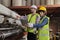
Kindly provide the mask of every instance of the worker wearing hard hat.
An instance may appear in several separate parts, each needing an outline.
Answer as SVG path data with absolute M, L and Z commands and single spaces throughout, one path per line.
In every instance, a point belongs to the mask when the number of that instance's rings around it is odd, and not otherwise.
M 38 13 L 36 13 L 37 9 L 37 6 L 33 5 L 32 5 L 30 9 L 31 11 L 31 12 L 28 16 L 28 22 L 31 23 L 35 24 L 39 22 L 39 19 L 40 17 Z M 27 28 L 28 35 L 27 36 L 28 40 L 32 40 L 30 39 L 35 40 L 36 40 L 36 28 L 32 28 L 28 27 Z
M 49 40 L 50 39 L 49 36 L 49 17 L 46 16 L 47 12 L 47 10 L 44 6 L 40 6 L 39 8 L 39 12 L 40 16 L 41 16 L 40 21 L 38 24 L 28 23 L 28 27 L 33 28 L 38 28 L 37 32 L 38 31 L 37 37 L 38 35 L 38 40 Z

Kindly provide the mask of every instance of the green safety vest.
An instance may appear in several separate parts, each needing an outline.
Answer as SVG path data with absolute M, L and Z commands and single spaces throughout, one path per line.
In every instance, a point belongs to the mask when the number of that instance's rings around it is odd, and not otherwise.
M 49 34 L 49 17 L 45 16 L 40 20 L 40 23 L 42 23 L 45 18 L 48 18 L 48 23 L 41 28 L 38 29 L 38 40 L 49 40 L 50 39 Z
M 31 23 L 35 24 L 36 22 L 37 15 L 38 17 L 39 15 L 37 12 L 36 14 L 32 16 L 32 14 L 29 14 L 28 17 L 28 22 Z M 27 27 L 27 32 L 35 33 L 36 29 L 37 28 L 31 28 Z

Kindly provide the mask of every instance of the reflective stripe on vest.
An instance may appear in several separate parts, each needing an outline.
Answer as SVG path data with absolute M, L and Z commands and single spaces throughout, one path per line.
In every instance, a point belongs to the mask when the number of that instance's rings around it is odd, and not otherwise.
M 49 30 L 49 28 L 44 28 L 46 29 L 38 28 L 41 30 Z
M 47 34 L 40 34 L 40 36 L 50 36 Z

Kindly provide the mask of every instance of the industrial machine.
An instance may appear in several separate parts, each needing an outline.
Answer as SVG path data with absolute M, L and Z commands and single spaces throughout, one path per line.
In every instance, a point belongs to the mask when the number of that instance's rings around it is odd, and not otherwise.
M 20 40 L 21 35 L 24 31 L 22 27 L 21 20 L 20 19 L 20 15 L 13 11 L 4 6 L 0 4 L 0 40 L 16 40 Z M 18 38 L 19 39 L 17 39 L 17 38 Z

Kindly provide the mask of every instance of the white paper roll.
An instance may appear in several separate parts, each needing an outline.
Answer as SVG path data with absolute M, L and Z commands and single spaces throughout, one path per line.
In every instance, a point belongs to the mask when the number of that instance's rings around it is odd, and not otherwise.
M 10 14 L 11 10 L 4 6 L 0 4 L 0 14 L 1 14 L 5 15 L 10 16 Z
M 12 18 L 19 19 L 20 15 L 17 13 L 11 10 L 4 6 L 0 4 L 0 14 L 6 15 L 7 16 L 11 16 Z
M 22 6 L 22 0 L 13 0 L 13 6 Z
M 4 19 L 4 16 L 2 15 L 0 15 L 0 23 L 3 23 Z
M 47 5 L 54 5 L 54 0 L 47 0 Z
M 11 0 L 2 0 L 2 4 L 8 7 L 11 5 Z
M 60 0 L 55 0 L 55 4 L 60 4 Z
M 22 6 L 26 6 L 26 0 L 22 0 Z

